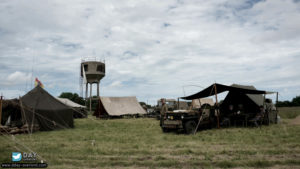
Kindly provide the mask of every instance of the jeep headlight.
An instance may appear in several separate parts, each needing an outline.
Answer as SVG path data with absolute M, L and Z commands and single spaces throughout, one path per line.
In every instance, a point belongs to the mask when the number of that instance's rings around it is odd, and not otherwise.
M 185 117 L 182 115 L 181 118 L 182 119 Z

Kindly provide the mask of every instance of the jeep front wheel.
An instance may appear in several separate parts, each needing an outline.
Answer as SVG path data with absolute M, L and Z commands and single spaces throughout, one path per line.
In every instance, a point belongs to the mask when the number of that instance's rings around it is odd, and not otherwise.
M 196 125 L 195 121 L 189 121 L 187 122 L 186 122 L 184 126 L 185 126 L 185 132 L 188 134 L 192 134 L 194 131 L 195 133 Z

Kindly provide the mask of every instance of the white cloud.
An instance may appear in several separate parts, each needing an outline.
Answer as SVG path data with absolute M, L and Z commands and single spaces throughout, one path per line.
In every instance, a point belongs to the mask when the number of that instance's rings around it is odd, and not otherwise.
M 27 74 L 22 72 L 16 71 L 15 72 L 8 75 L 7 78 L 2 78 L 3 80 L 1 82 L 2 85 L 6 85 L 6 86 L 10 85 L 14 85 L 23 84 L 29 82 L 31 78 L 31 74 Z

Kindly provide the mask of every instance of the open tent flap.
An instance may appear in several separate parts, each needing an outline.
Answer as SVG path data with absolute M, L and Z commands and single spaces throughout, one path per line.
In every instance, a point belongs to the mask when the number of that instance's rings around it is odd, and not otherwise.
M 2 103 L 2 115 L 1 121 L 0 123 L 4 126 L 10 117 L 10 121 L 18 121 L 18 123 L 22 124 L 22 118 L 21 109 L 19 104 L 19 100 L 15 99 L 11 99 L 13 100 L 3 100 Z
M 266 94 L 275 93 L 273 92 L 267 92 L 265 91 L 248 88 L 244 86 L 236 85 L 229 86 L 216 83 L 214 84 L 213 84 L 201 91 L 192 95 L 184 97 L 181 97 L 181 99 L 190 100 L 207 97 L 227 91 L 229 91 L 248 94 Z

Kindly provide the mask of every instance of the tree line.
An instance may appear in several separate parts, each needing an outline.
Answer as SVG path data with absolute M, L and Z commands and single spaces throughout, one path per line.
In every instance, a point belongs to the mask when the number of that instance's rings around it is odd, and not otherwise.
M 291 101 L 285 100 L 287 101 L 278 101 L 277 106 L 278 107 L 289 107 L 300 106 L 300 96 L 298 96 L 294 97 Z
M 86 102 L 84 98 L 80 97 L 77 93 L 64 92 L 58 97 L 63 98 L 67 98 L 74 102 L 79 104 L 82 105 L 87 105 L 88 108 L 89 106 L 89 100 Z M 300 106 L 300 96 L 296 96 L 291 101 L 285 100 L 287 101 L 278 101 L 277 106 L 278 107 L 287 107 Z M 94 110 L 96 107 L 98 103 L 96 100 L 93 100 L 92 103 L 92 109 Z M 140 102 L 140 103 L 142 106 L 146 106 L 148 108 L 152 107 L 144 102 Z M 94 97 L 96 97 L 95 95 Z

